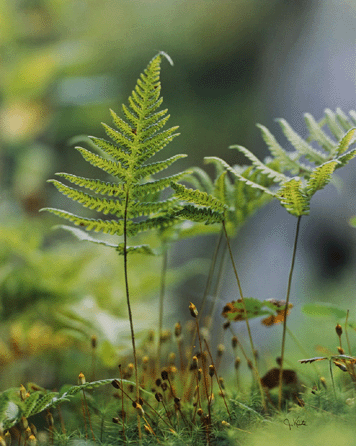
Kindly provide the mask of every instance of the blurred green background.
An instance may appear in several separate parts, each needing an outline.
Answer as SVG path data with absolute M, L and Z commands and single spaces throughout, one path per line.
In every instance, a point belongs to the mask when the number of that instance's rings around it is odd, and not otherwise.
M 162 69 L 162 95 L 172 117 L 169 124 L 180 126 L 181 136 L 167 147 L 166 157 L 180 152 L 190 155 L 178 166 L 203 165 L 203 156 L 218 155 L 232 164 L 246 161 L 229 152 L 228 145 L 239 143 L 263 158 L 267 151 L 255 127 L 257 121 L 279 134 L 272 119 L 284 116 L 303 136 L 302 112 L 311 112 L 319 120 L 325 109 L 341 106 L 346 112 L 355 105 L 355 2 L 267 0 L 205 1 L 149 0 L 0 0 L 0 226 L 0 279 L 2 334 L 0 362 L 13 365 L 13 358 L 24 358 L 36 343 L 23 340 L 24 346 L 14 347 L 35 322 L 64 329 L 82 346 L 93 332 L 101 337 L 106 365 L 113 365 L 118 343 L 124 352 L 128 341 L 118 327 L 128 328 L 116 315 L 124 316 L 121 262 L 104 248 L 86 246 L 59 232 L 51 232 L 51 225 L 59 223 L 56 218 L 37 213 L 44 206 L 72 207 L 45 181 L 61 171 L 87 176 L 95 173 L 73 148 L 84 135 L 105 136 L 100 121 L 110 123 L 109 108 L 121 113 L 120 104 L 126 101 L 141 71 L 159 50 L 167 52 L 174 61 L 174 68 L 164 61 Z M 321 297 L 315 290 L 327 282 L 332 301 L 335 284 L 346 270 L 345 300 L 355 283 L 353 277 L 355 237 L 346 220 L 356 212 L 355 178 L 348 169 L 347 201 L 334 200 L 333 212 L 326 211 L 327 204 L 323 194 L 303 233 L 296 277 L 295 295 L 317 300 Z M 250 222 L 236 244 L 247 295 L 264 298 L 283 298 L 286 284 L 281 268 L 289 262 L 294 224 L 275 203 Z M 137 260 L 133 284 L 137 307 L 136 318 L 138 327 L 146 328 L 157 323 L 157 308 L 150 303 L 150 313 L 145 310 L 145 301 L 157 301 L 161 260 Z M 178 284 L 196 271 L 189 262 L 197 254 L 202 257 L 210 257 L 205 244 L 194 245 L 190 241 L 175 248 L 173 266 L 182 263 L 186 268 L 172 272 L 171 283 Z M 202 274 L 185 292 L 185 300 L 173 293 L 167 304 L 167 313 L 179 311 L 186 300 L 199 298 L 205 280 Z M 336 267 L 320 263 L 325 247 L 331 239 L 331 258 L 340 255 Z M 31 364 L 26 360 L 16 373 L 32 380 Z M 230 288 L 231 277 L 227 280 L 222 301 L 235 299 L 236 290 Z M 54 382 L 60 375 L 57 364 L 43 381 Z M 8 382 L 17 382 L 13 366 L 6 374 Z M 114 335 L 105 330 L 109 320 L 117 328 Z M 56 316 L 67 302 L 71 302 L 66 315 Z M 299 325 L 300 305 L 294 324 Z M 320 256 L 313 258 L 312 253 L 319 249 Z M 329 224 L 327 228 L 323 223 L 326 214 Z

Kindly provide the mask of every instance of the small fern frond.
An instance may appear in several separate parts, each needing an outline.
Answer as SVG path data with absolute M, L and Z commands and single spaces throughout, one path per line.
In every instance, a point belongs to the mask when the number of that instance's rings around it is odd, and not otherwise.
M 85 160 L 94 166 L 99 168 L 105 172 L 119 178 L 120 180 L 125 182 L 127 179 L 127 174 L 126 170 L 122 167 L 121 163 L 117 163 L 113 161 L 108 160 L 85 149 L 80 147 L 75 147 L 75 149 L 79 151 Z
M 322 130 L 320 126 L 315 120 L 313 116 L 309 113 L 305 113 L 304 118 L 311 138 L 319 143 L 322 148 L 328 153 L 332 153 L 335 147 L 336 142 L 330 139 L 328 135 Z
M 72 183 L 85 188 L 93 191 L 98 194 L 111 196 L 123 198 L 125 194 L 125 183 L 116 183 L 118 184 L 97 180 L 89 179 L 70 174 L 62 173 L 56 173 L 56 175 L 64 178 Z M 53 181 L 48 182 L 54 182 Z
M 92 210 L 106 214 L 110 214 L 115 215 L 122 218 L 123 207 L 122 203 L 118 200 L 112 199 L 105 199 L 97 197 L 92 196 L 86 193 L 76 189 L 67 186 L 60 182 L 56 180 L 48 180 L 48 182 L 54 184 L 55 187 L 64 195 Z
M 332 175 L 338 163 L 337 159 L 332 161 L 329 161 L 321 165 L 314 169 L 310 177 L 306 186 L 306 189 L 309 196 L 314 195 L 317 190 L 320 190 L 326 186 L 331 180 Z
M 302 215 L 309 215 L 309 205 L 310 199 L 304 192 L 302 188 L 302 180 L 294 178 L 289 181 L 283 184 L 277 193 L 277 197 L 281 203 L 286 209 L 291 214 L 298 217 Z
M 319 151 L 315 149 L 310 145 L 293 130 L 286 120 L 282 119 L 277 119 L 278 124 L 279 123 L 284 134 L 293 146 L 300 154 L 305 156 L 308 160 L 317 164 L 323 164 L 327 159 L 325 155 Z
M 123 235 L 123 225 L 121 220 L 108 220 L 94 219 L 84 218 L 71 213 L 53 208 L 44 208 L 40 211 L 47 211 L 53 214 L 72 222 L 77 226 L 83 227 L 87 230 L 93 230 L 96 232 L 102 232 L 107 234 L 116 235 Z M 137 234 L 129 224 L 127 229 L 129 234 L 132 235 Z
M 193 172 L 189 171 L 183 171 L 183 172 L 159 179 L 160 180 L 149 181 L 145 183 L 136 185 L 133 186 L 133 193 L 136 198 L 141 198 L 149 194 L 153 194 L 161 191 L 169 187 L 172 182 L 176 182 L 182 180 L 180 179 L 186 178 Z
M 118 150 L 116 145 L 109 142 L 104 139 L 91 136 L 89 136 L 90 140 L 94 143 L 95 146 L 104 152 L 118 162 L 121 163 L 129 162 L 130 158 L 130 153 L 123 150 Z M 114 139 L 114 135 L 122 135 L 118 132 L 116 132 L 112 129 L 109 129 L 113 131 L 111 136 L 113 140 L 117 141 L 118 137 Z M 111 134 L 107 130 L 108 126 L 103 123 L 102 124 L 109 135 Z M 127 150 L 129 151 L 131 146 L 127 142 Z
M 262 173 L 276 182 L 282 182 L 287 181 L 290 179 L 289 178 L 279 172 L 277 172 L 270 168 L 265 164 L 258 159 L 254 154 L 244 147 L 238 145 L 234 145 L 229 147 L 231 149 L 236 149 L 243 153 L 252 163 L 255 168 Z
M 163 161 L 149 164 L 142 167 L 138 167 L 133 173 L 133 178 L 135 183 L 142 179 L 153 175 L 166 169 L 171 165 L 178 160 L 186 157 L 188 155 L 179 154 L 181 155 L 175 155 Z
M 344 135 L 337 146 L 336 153 L 337 157 L 343 154 L 348 150 L 350 145 L 355 142 L 356 132 L 356 128 L 352 128 Z
M 175 215 L 185 220 L 189 220 L 200 223 L 204 223 L 207 225 L 218 223 L 222 223 L 224 219 L 223 213 L 215 211 L 208 207 L 204 208 L 199 208 L 193 205 L 186 205 L 179 211 Z
M 236 169 L 232 167 L 227 163 L 223 160 L 217 157 L 205 157 L 205 160 L 210 161 L 218 162 L 227 170 L 232 173 L 232 175 L 249 186 L 253 188 L 259 189 L 264 192 L 274 197 L 275 193 L 263 186 L 246 178 L 241 174 Z
M 293 174 L 298 174 L 300 170 L 300 164 L 295 160 L 291 156 L 291 154 L 284 150 L 279 144 L 272 133 L 264 126 L 260 124 L 257 124 L 257 127 L 261 130 L 262 136 L 264 140 L 275 160 L 278 160 L 282 169 L 286 171 L 290 171 Z
M 183 201 L 189 202 L 194 204 L 198 206 L 203 206 L 208 207 L 215 211 L 223 213 L 227 207 L 217 198 L 205 192 L 199 190 L 195 190 L 188 188 L 183 185 L 176 183 L 171 183 L 171 188 L 175 191 L 174 196 Z

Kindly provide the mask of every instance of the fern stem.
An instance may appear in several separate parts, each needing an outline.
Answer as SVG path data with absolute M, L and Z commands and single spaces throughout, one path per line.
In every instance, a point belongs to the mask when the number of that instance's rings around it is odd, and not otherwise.
M 161 354 L 161 342 L 163 323 L 164 304 L 165 290 L 166 282 L 166 278 L 168 259 L 168 248 L 166 243 L 165 243 L 163 255 L 162 269 L 161 276 L 160 296 L 159 311 L 159 322 L 158 337 L 157 360 L 157 370 L 160 374 Z
M 240 282 L 236 268 L 231 247 L 230 241 L 226 230 L 225 221 L 223 221 L 222 224 L 230 256 L 234 272 L 238 287 L 241 299 L 244 309 L 244 313 L 246 316 L 246 324 L 252 352 L 252 355 L 254 359 L 254 370 L 256 379 L 257 379 L 261 396 L 261 399 L 264 410 L 267 411 L 266 401 L 265 400 L 265 396 L 260 377 L 258 369 L 257 358 L 255 354 L 255 351 L 251 332 L 250 327 L 247 316 L 247 312 L 244 298 Z
M 293 273 L 296 255 L 298 237 L 300 226 L 301 216 L 298 216 L 294 244 L 292 258 L 291 266 L 289 274 L 288 285 L 287 289 L 286 302 L 284 312 L 283 331 L 282 338 L 281 357 L 280 361 L 279 384 L 279 390 L 278 407 L 281 411 L 282 398 L 283 376 L 283 365 L 285 348 L 285 344 L 287 323 L 287 318 L 289 302 L 291 287 Z
M 128 275 L 127 249 L 127 212 L 129 200 L 129 188 L 127 187 L 126 195 L 125 198 L 124 217 L 123 221 L 124 225 L 124 253 L 123 251 L 124 259 L 124 266 L 125 284 L 127 303 L 129 318 L 134 359 L 135 374 L 136 388 L 136 401 L 138 402 L 140 397 L 139 390 L 138 368 L 137 361 L 137 357 L 135 341 L 135 335 L 134 330 L 132 313 L 130 301 Z M 141 441 L 142 436 L 141 429 L 141 423 L 139 415 L 137 415 L 138 423 L 139 437 Z

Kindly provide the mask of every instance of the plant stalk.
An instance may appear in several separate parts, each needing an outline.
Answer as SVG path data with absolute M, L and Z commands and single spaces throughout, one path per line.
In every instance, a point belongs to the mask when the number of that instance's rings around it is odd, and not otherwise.
M 251 332 L 250 327 L 247 316 L 247 312 L 244 298 L 240 282 L 236 268 L 228 235 L 226 229 L 225 223 L 223 220 L 222 224 L 230 256 L 234 272 L 238 287 L 242 303 L 244 308 L 244 312 L 246 316 L 246 324 L 252 352 L 252 355 L 254 359 L 254 370 L 256 378 L 257 379 L 261 396 L 261 399 L 264 410 L 267 411 L 266 401 L 265 400 L 265 396 L 260 377 L 258 369 L 257 358 L 256 358 L 254 346 Z
M 279 388 L 278 407 L 281 411 L 282 399 L 283 375 L 283 365 L 285 348 L 285 344 L 287 323 L 287 319 L 289 302 L 291 287 L 293 273 L 296 255 L 298 237 L 299 233 L 300 226 L 301 216 L 299 216 L 297 222 L 295 237 L 291 265 L 289 275 L 285 307 L 284 312 L 283 331 L 282 338 L 281 357 L 280 361 L 279 382 Z
M 161 355 L 161 343 L 163 323 L 164 303 L 165 292 L 166 282 L 166 278 L 168 259 L 167 244 L 165 243 L 163 255 L 162 269 L 161 276 L 160 296 L 159 307 L 159 323 L 158 336 L 157 359 L 157 370 L 158 374 L 160 373 Z
M 139 387 L 138 370 L 136 349 L 135 340 L 135 336 L 133 322 L 132 312 L 131 308 L 129 290 L 128 276 L 127 257 L 127 212 L 129 200 L 129 189 L 127 189 L 125 198 L 124 217 L 124 266 L 125 284 L 127 304 L 129 317 L 130 326 L 132 343 L 134 360 L 135 373 L 136 389 L 136 400 L 138 404 L 140 395 L 139 392 Z M 141 423 L 139 415 L 137 415 L 138 419 L 139 438 L 142 439 L 141 427 Z

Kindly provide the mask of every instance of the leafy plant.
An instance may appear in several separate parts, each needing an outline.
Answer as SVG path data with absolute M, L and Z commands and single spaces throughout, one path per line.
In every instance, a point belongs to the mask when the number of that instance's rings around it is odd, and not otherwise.
M 155 254 L 148 245 L 128 246 L 128 237 L 147 230 L 165 228 L 175 223 L 175 219 L 169 216 L 177 204 L 177 199 L 171 198 L 155 202 L 155 194 L 167 188 L 173 180 L 178 180 L 184 176 L 185 172 L 152 181 L 152 175 L 162 172 L 175 162 L 187 155 L 176 155 L 163 161 L 148 163 L 150 159 L 177 136 L 177 126 L 162 131 L 170 116 L 166 110 L 158 110 L 162 103 L 160 77 L 160 66 L 163 55 L 170 60 L 165 53 L 161 52 L 154 57 L 138 80 L 134 90 L 128 100 L 129 106 L 122 106 L 126 121 L 119 117 L 115 112 L 110 111 L 117 131 L 103 123 L 105 130 L 112 142 L 100 138 L 90 137 L 94 144 L 105 153 L 106 157 L 99 156 L 81 147 L 76 148 L 86 161 L 116 178 L 116 182 L 107 182 L 79 177 L 73 174 L 61 173 L 57 175 L 80 187 L 95 192 L 94 196 L 83 191 L 65 185 L 57 180 L 50 180 L 60 192 L 87 208 L 106 214 L 116 215 L 116 219 L 110 220 L 84 218 L 65 211 L 51 208 L 43 209 L 89 230 L 123 236 L 123 243 L 115 244 L 92 238 L 78 228 L 62 226 L 81 239 L 115 248 L 119 254 L 124 256 L 125 287 L 135 365 L 137 401 L 139 397 L 137 358 L 128 279 L 127 255 L 133 253 Z M 104 198 L 99 195 L 111 197 L 116 198 Z
M 208 158 L 220 163 L 227 171 L 250 187 L 259 189 L 278 199 L 281 205 L 291 214 L 298 218 L 287 290 L 286 303 L 284 315 L 281 355 L 279 395 L 279 407 L 281 407 L 282 395 L 282 387 L 283 365 L 285 346 L 285 338 L 287 323 L 287 311 L 289 303 L 291 284 L 294 266 L 301 216 L 309 214 L 310 200 L 315 193 L 326 186 L 331 180 L 334 170 L 347 164 L 356 154 L 356 149 L 347 150 L 354 141 L 356 132 L 356 128 L 352 128 L 345 133 L 338 142 L 334 142 L 324 133 L 311 115 L 306 113 L 305 117 L 308 127 L 311 132 L 311 138 L 316 140 L 324 151 L 317 150 L 310 144 L 299 136 L 283 118 L 278 120 L 284 134 L 294 148 L 294 152 L 289 152 L 282 148 L 267 128 L 262 125 L 258 125 L 273 157 L 279 164 L 281 170 L 275 170 L 259 160 L 254 154 L 244 147 L 236 145 L 230 147 L 243 153 L 252 163 L 256 170 L 266 175 L 274 181 L 275 187 L 268 188 L 258 182 L 246 178 L 237 170 L 219 158 L 213 157 Z M 314 168 L 304 163 L 303 158 L 310 162 L 314 163 Z M 280 171 L 289 172 L 298 176 L 291 177 Z

